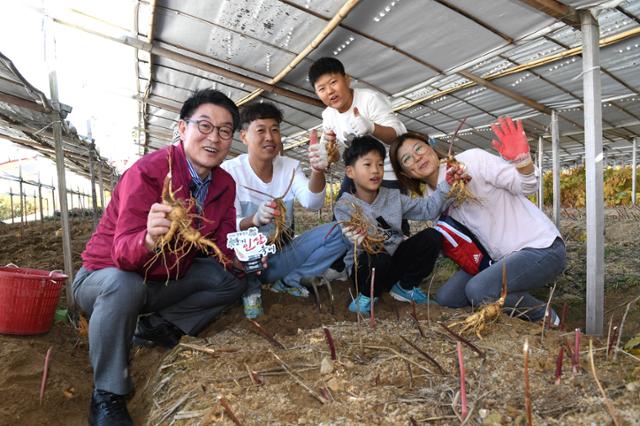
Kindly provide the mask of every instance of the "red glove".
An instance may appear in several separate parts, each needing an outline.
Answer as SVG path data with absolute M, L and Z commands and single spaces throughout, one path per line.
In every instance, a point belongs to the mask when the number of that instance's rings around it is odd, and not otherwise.
M 522 122 L 518 120 L 515 124 L 510 117 L 498 117 L 499 126 L 492 124 L 491 128 L 498 138 L 498 140 L 492 140 L 493 147 L 499 152 L 503 159 L 512 163 L 515 167 L 519 168 L 527 166 L 531 161 L 528 141 L 522 126 Z

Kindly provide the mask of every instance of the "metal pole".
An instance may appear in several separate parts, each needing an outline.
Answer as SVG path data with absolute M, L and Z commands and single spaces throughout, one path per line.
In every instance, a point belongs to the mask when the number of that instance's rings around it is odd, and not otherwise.
M 587 263 L 586 316 L 586 333 L 592 335 L 602 335 L 604 322 L 604 221 L 603 168 L 601 87 L 599 45 L 599 24 L 590 11 L 586 10 L 580 12 L 583 47 L 584 135 L 585 139 L 586 187 Z
M 632 204 L 633 206 L 637 205 L 637 194 L 636 196 L 637 188 L 637 148 L 638 138 L 634 138 L 632 145 L 632 161 L 631 165 L 632 183 Z
M 557 111 L 553 110 L 551 117 L 552 150 L 552 163 L 553 185 L 553 220 L 558 229 L 560 225 L 560 202 L 561 198 L 560 189 L 560 174 L 559 151 L 559 132 Z
M 49 82 L 51 97 L 51 102 L 54 108 L 50 115 L 53 126 L 53 134 L 55 143 L 56 163 L 58 182 L 61 216 L 64 263 L 65 274 L 69 277 L 66 286 L 66 300 L 68 305 L 72 310 L 75 306 L 75 303 L 71 285 L 73 281 L 73 266 L 72 257 L 71 234 L 69 218 L 69 213 L 67 207 L 66 182 L 61 122 L 62 118 L 59 111 L 60 107 L 58 94 L 57 75 L 55 69 L 54 60 L 55 39 L 52 30 L 50 17 L 46 22 L 48 31 L 45 31 L 45 36 L 48 47 Z
M 543 147 L 543 137 L 539 135 L 538 144 L 538 163 L 539 173 L 540 179 L 539 177 L 538 198 L 538 206 L 540 210 L 544 210 L 544 184 L 543 161 L 544 154 Z
M 48 198 L 45 198 L 44 202 L 45 200 L 46 210 L 48 214 L 49 211 L 49 203 Z

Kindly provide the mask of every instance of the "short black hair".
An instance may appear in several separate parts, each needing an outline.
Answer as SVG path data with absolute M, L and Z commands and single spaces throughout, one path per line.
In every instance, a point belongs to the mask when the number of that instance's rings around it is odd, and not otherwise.
M 343 64 L 338 59 L 331 57 L 322 57 L 314 62 L 309 69 L 308 76 L 309 81 L 313 89 L 315 89 L 315 82 L 322 76 L 326 74 L 338 74 L 345 75 L 345 69 Z
M 204 104 L 213 104 L 226 109 L 232 115 L 233 129 L 234 131 L 238 129 L 239 123 L 239 111 L 237 106 L 231 99 L 221 92 L 213 89 L 205 89 L 197 91 L 183 103 L 183 105 L 180 111 L 180 119 L 185 120 L 189 118 L 195 111 L 198 107 Z
M 279 125 L 283 119 L 283 115 L 281 110 L 273 104 L 268 102 L 254 102 L 242 107 L 240 114 L 240 127 L 243 129 L 247 129 L 251 122 L 261 119 L 275 119 Z
M 343 153 L 343 159 L 345 166 L 352 166 L 360 158 L 373 151 L 378 152 L 383 160 L 386 158 L 386 150 L 383 144 L 375 138 L 371 136 L 363 136 L 361 137 L 356 137 L 351 144 Z

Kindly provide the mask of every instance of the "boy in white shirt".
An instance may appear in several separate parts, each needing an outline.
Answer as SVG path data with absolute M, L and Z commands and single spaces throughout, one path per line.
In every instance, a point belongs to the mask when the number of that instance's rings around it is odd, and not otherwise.
M 384 173 L 382 186 L 388 188 L 399 188 L 396 176 L 390 163 L 388 157 L 389 146 L 394 139 L 407 131 L 405 126 L 399 118 L 395 115 L 389 102 L 381 93 L 365 88 L 350 88 L 351 78 L 346 74 L 344 66 L 339 60 L 331 57 L 324 57 L 315 61 L 310 68 L 308 74 L 309 81 L 317 95 L 326 107 L 322 114 L 324 131 L 323 136 L 324 143 L 331 141 L 337 141 L 341 154 L 344 149 L 354 138 L 368 135 L 374 137 L 383 143 L 387 154 L 384 161 Z M 346 279 L 346 271 L 337 272 L 345 267 L 341 261 L 335 263 L 325 276 L 328 280 L 337 279 Z M 353 181 L 345 175 L 338 193 L 338 198 L 345 192 L 351 193 L 355 191 Z M 403 219 L 402 230 L 405 235 L 409 235 L 409 223 Z
M 309 292 L 300 282 L 301 278 L 321 275 L 336 259 L 344 255 L 347 247 L 339 229 L 330 223 L 314 228 L 291 240 L 293 233 L 292 225 L 295 198 L 304 208 L 315 210 L 322 208 L 325 197 L 325 173 L 327 166 L 327 153 L 317 144 L 309 146 L 310 179 L 306 177 L 302 171 L 298 160 L 279 155 L 282 147 L 280 128 L 282 112 L 271 103 L 252 103 L 242 108 L 240 118 L 240 137 L 247 147 L 248 153 L 224 162 L 221 166 L 233 177 L 237 184 L 235 201 L 237 229 L 242 231 L 256 225 L 263 234 L 270 235 L 275 231 L 274 217 L 279 214 L 273 198 L 281 196 L 286 207 L 286 228 L 281 243 L 282 249 L 268 259 L 268 268 L 259 276 L 250 277 L 247 291 L 243 298 L 245 315 L 252 319 L 262 314 L 260 282 L 277 282 L 270 288 L 274 291 L 285 292 L 300 297 L 308 297 Z M 293 173 L 291 188 L 287 191 Z

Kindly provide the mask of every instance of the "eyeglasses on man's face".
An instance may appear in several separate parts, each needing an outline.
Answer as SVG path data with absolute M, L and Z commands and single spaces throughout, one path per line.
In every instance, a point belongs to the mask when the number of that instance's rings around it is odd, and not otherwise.
M 201 134 L 207 135 L 211 134 L 213 131 L 217 129 L 217 133 L 219 138 L 223 140 L 228 140 L 232 139 L 233 135 L 233 128 L 227 125 L 217 126 L 207 120 L 194 120 L 186 119 L 185 122 L 190 123 L 196 124 L 196 125 Z
M 426 153 L 426 144 L 422 142 L 418 142 L 413 145 L 410 153 L 406 153 L 401 157 L 400 161 L 404 168 L 408 168 L 412 167 L 415 163 L 417 158 Z

